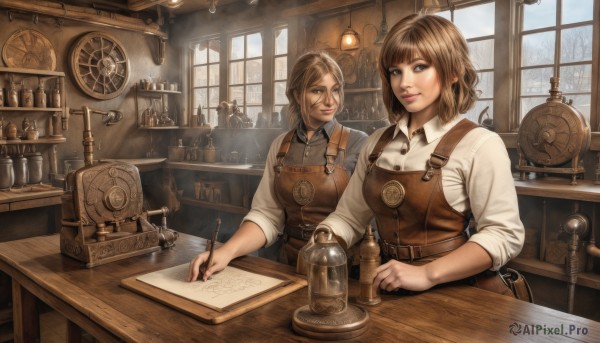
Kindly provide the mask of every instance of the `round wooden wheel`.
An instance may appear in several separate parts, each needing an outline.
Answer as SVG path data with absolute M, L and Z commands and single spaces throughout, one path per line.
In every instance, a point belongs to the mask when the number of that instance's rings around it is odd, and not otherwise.
M 126 53 L 122 45 L 116 38 L 109 34 L 102 32 L 90 32 L 81 37 L 74 45 L 71 51 L 70 66 L 77 83 L 84 92 L 90 96 L 97 99 L 106 100 L 114 98 L 120 95 L 126 88 L 129 77 L 129 61 Z

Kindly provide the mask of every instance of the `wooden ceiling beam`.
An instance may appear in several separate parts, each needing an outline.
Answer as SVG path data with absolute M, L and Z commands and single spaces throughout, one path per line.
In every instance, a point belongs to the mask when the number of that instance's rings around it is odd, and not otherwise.
M 287 9 L 282 11 L 282 17 L 286 18 L 298 16 L 307 16 L 315 14 L 334 10 L 345 7 L 372 2 L 374 0 L 315 0 L 315 1 L 307 3 L 306 4 Z
M 169 0 L 127 0 L 127 5 L 130 10 L 135 11 L 140 11 L 156 5 L 160 5 L 168 1 Z
M 0 0 L 0 7 L 45 15 L 89 23 L 99 25 L 140 32 L 146 34 L 157 36 L 163 39 L 168 39 L 167 33 L 160 30 L 160 26 L 155 23 L 146 24 L 142 19 L 126 16 L 104 11 L 100 11 L 93 9 L 69 5 L 62 3 L 38 0 L 32 1 L 22 1 Z

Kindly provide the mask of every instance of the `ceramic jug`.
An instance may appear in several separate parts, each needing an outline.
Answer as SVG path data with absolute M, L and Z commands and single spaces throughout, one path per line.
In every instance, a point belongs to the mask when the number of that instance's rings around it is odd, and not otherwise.
M 213 144 L 212 137 L 210 138 L 207 146 L 205 146 L 203 156 L 204 154 L 204 161 L 209 163 L 213 163 L 216 162 L 216 149 Z

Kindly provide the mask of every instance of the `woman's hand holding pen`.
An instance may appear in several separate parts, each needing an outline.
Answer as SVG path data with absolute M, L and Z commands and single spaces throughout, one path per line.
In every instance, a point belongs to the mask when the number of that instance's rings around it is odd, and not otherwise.
M 211 266 L 205 265 L 208 261 L 210 252 L 206 251 L 199 254 L 190 262 L 188 280 L 191 282 L 196 280 L 200 277 L 204 281 L 208 280 L 212 275 L 224 269 L 229 264 L 232 259 L 232 256 L 228 254 L 228 249 L 219 248 L 214 250 Z

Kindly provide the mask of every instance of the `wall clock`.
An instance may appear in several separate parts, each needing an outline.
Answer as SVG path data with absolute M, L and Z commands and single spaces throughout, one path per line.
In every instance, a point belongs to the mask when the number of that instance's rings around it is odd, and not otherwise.
M 94 98 L 104 100 L 112 99 L 120 95 L 126 88 L 130 73 L 129 68 L 129 61 L 122 44 L 114 37 L 108 33 L 100 32 L 89 32 L 78 39 L 71 49 L 70 66 L 71 70 L 76 81 L 79 86 L 85 93 Z
M 56 55 L 54 47 L 48 39 L 41 33 L 34 30 L 26 29 L 24 30 L 18 30 L 9 37 L 4 46 L 2 52 L 2 56 L 5 63 L 8 67 L 34 69 L 49 70 L 53 71 L 56 67 Z

